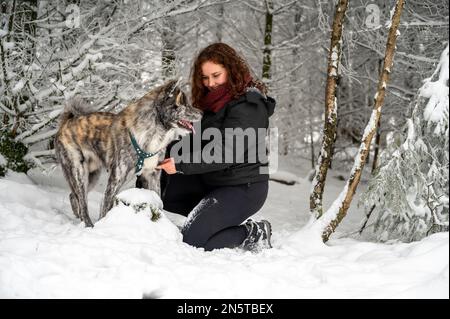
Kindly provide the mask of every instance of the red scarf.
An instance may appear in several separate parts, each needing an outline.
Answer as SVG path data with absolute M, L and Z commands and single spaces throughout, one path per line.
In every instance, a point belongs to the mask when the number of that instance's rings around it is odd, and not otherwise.
M 219 86 L 215 89 L 207 93 L 200 101 L 200 107 L 203 111 L 208 110 L 212 111 L 216 113 L 220 111 L 224 106 L 234 98 L 231 93 L 231 87 L 228 83 L 223 84 Z M 248 87 L 253 79 L 250 75 L 246 79 L 244 87 Z

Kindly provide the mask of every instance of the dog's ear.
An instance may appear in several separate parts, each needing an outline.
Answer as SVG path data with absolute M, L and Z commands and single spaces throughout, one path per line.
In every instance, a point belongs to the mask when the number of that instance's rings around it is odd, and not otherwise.
M 176 106 L 185 106 L 187 104 L 187 100 L 186 96 L 183 91 L 179 90 L 177 91 L 179 91 L 176 97 L 176 98 L 175 102 Z

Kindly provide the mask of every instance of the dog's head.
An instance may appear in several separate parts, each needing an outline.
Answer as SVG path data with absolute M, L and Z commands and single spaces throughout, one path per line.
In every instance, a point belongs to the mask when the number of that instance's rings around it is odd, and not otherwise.
M 184 133 L 194 132 L 193 123 L 202 119 L 202 111 L 192 106 L 189 102 L 186 95 L 181 88 L 179 81 L 172 80 L 157 88 L 157 95 L 154 104 L 158 110 L 159 118 L 163 125 L 167 128 L 177 128 L 185 132 L 179 132 Z

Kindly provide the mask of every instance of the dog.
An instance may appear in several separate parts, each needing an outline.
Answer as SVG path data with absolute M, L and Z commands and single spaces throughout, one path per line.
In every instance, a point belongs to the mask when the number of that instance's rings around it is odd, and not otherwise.
M 193 123 L 202 119 L 202 112 L 189 104 L 186 95 L 180 87 L 178 81 L 172 80 L 150 91 L 142 97 L 129 105 L 117 114 L 106 112 L 85 113 L 87 105 L 79 99 L 74 99 L 66 105 L 60 117 L 59 128 L 55 137 L 55 148 L 56 158 L 60 165 L 71 190 L 70 201 L 74 214 L 84 222 L 87 227 L 94 227 L 88 213 L 87 200 L 87 194 L 94 187 L 100 176 L 102 168 L 106 168 L 109 175 L 106 188 L 100 209 L 100 218 L 104 217 L 113 205 L 114 197 L 126 181 L 130 172 L 136 167 L 136 175 L 140 175 L 144 188 L 155 190 L 159 193 L 158 179 L 160 171 L 155 169 L 158 163 L 158 152 L 164 154 L 166 146 L 171 142 L 193 131 Z M 141 166 L 136 164 L 140 162 Z

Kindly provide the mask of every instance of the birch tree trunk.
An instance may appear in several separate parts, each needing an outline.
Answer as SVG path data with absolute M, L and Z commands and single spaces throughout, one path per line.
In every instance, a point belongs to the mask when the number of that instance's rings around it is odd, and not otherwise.
M 322 146 L 318 159 L 318 163 L 313 180 L 313 185 L 310 197 L 310 211 L 317 219 L 323 214 L 322 200 L 325 182 L 328 169 L 331 163 L 333 146 L 336 137 L 337 119 L 337 91 L 336 91 L 338 76 L 338 70 L 342 47 L 342 32 L 345 13 L 348 7 L 348 0 L 339 0 L 336 6 L 332 30 L 331 43 L 328 58 L 327 76 L 325 106 L 325 117 Z
M 384 101 L 386 86 L 389 80 L 393 64 L 393 60 L 394 56 L 398 33 L 398 28 L 402 11 L 404 4 L 404 0 L 397 0 L 394 13 L 392 19 L 387 41 L 382 73 L 380 75 L 372 113 L 369 123 L 366 127 L 358 153 L 349 179 L 344 189 L 328 211 L 322 217 L 322 225 L 326 225 L 323 231 L 322 238 L 325 243 L 345 216 L 350 205 L 357 186 L 360 180 L 361 174 L 365 164 L 371 141 L 376 131 L 377 126 L 380 119 L 382 105 Z

